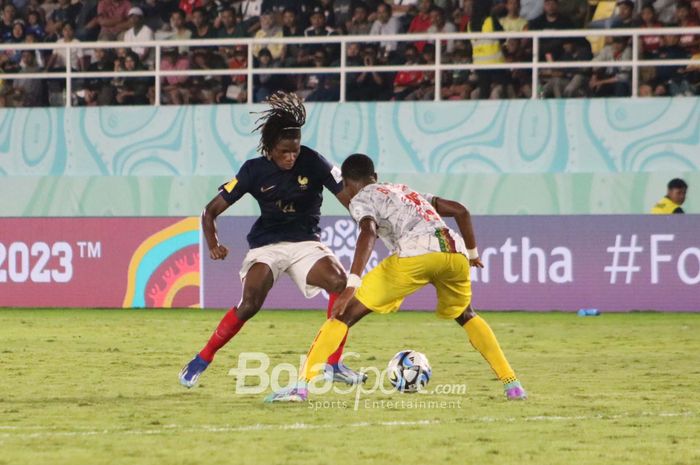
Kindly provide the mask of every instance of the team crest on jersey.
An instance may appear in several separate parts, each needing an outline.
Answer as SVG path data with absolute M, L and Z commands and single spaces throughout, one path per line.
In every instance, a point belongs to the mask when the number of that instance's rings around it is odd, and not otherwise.
M 304 190 L 308 188 L 308 183 L 309 181 L 307 177 L 299 175 L 297 180 L 301 189 Z

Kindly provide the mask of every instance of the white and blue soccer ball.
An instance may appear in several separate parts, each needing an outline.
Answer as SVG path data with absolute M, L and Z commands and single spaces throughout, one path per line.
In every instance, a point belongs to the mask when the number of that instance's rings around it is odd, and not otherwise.
M 397 391 L 405 393 L 414 393 L 423 390 L 429 382 L 432 374 L 432 370 L 428 359 L 423 353 L 412 350 L 402 350 L 392 357 L 387 368 L 387 377 L 392 385 Z

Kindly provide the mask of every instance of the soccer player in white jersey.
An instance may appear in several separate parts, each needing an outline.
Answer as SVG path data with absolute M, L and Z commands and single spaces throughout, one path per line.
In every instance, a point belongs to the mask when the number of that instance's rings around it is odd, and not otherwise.
M 477 251 L 476 240 L 469 212 L 462 204 L 430 195 L 422 195 L 401 184 L 378 183 L 372 160 L 367 155 L 355 154 L 347 158 L 342 166 L 342 176 L 346 192 L 351 199 L 349 209 L 360 230 L 347 287 L 339 296 L 334 305 L 331 318 L 324 323 L 312 344 L 296 387 L 271 394 L 265 401 L 272 402 L 305 401 L 308 396 L 307 384 L 319 373 L 324 361 L 339 345 L 352 325 L 371 312 L 384 314 L 397 311 L 406 296 L 431 283 L 437 290 L 436 312 L 439 318 L 453 319 L 466 330 L 470 342 L 484 357 L 503 384 L 506 397 L 511 400 L 526 399 L 526 393 L 502 351 L 491 327 L 471 308 L 470 266 L 484 268 Z M 361 279 L 360 275 L 368 262 L 378 235 L 391 251 L 391 255 Z M 455 217 L 461 236 L 446 226 L 441 216 Z

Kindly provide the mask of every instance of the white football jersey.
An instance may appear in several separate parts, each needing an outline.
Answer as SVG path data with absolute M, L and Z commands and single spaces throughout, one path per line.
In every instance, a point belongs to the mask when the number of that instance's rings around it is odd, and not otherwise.
M 366 217 L 372 218 L 377 225 L 378 234 L 392 254 L 397 254 L 401 257 L 410 257 L 435 252 L 467 253 L 462 237 L 448 227 L 432 205 L 431 201 L 433 196 L 429 194 L 419 194 L 404 184 L 376 183 L 364 187 L 351 201 L 349 208 L 352 217 L 358 223 Z

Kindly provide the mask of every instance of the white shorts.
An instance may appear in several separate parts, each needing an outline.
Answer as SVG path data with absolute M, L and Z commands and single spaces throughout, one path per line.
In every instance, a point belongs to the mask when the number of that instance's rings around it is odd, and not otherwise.
M 286 272 L 306 298 L 312 298 L 321 292 L 321 288 L 307 285 L 307 276 L 312 267 L 322 258 L 329 257 L 336 262 L 341 269 L 343 267 L 330 249 L 320 242 L 316 241 L 306 241 L 302 242 L 282 242 L 252 249 L 246 255 L 239 274 L 242 281 L 246 278 L 247 273 L 254 264 L 261 263 L 268 265 L 272 272 L 274 283 L 282 272 Z

